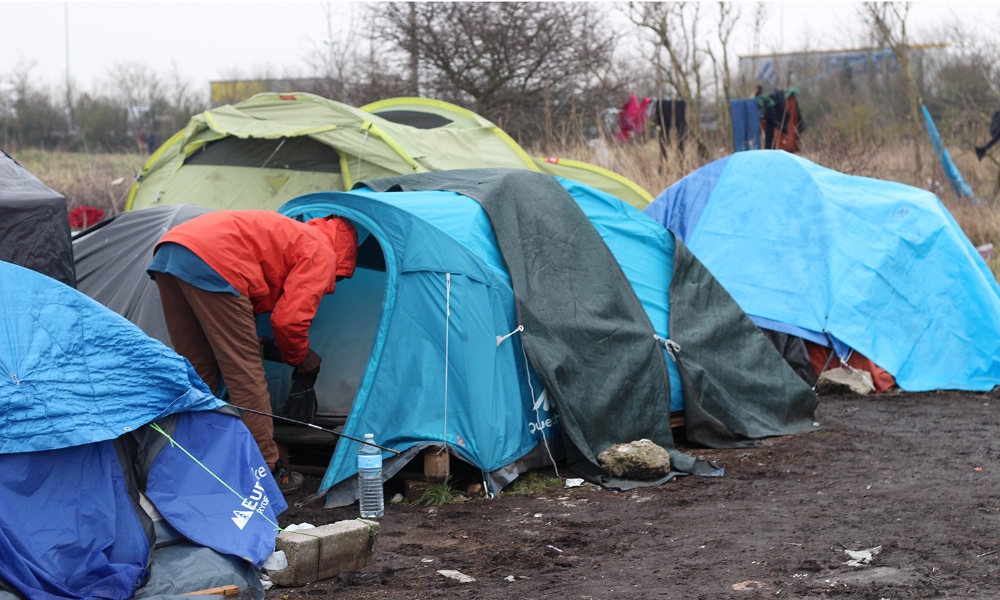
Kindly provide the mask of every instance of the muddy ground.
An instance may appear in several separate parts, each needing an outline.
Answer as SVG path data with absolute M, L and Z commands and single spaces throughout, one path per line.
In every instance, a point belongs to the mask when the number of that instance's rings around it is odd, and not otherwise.
M 726 469 L 724 478 L 685 477 L 658 487 L 624 493 L 594 488 L 555 488 L 439 506 L 389 505 L 381 524 L 376 563 L 359 572 L 300 588 L 271 589 L 268 597 L 295 600 L 318 598 L 443 598 L 525 600 L 541 598 L 868 598 L 1000 598 L 1000 462 L 1000 394 L 960 393 L 886 394 L 878 397 L 823 397 L 815 418 L 824 426 L 816 433 L 765 440 L 758 448 L 733 450 L 685 449 L 693 455 L 713 460 Z M 292 508 L 282 516 L 281 525 L 306 521 L 316 524 L 357 517 L 357 506 L 328 510 L 315 505 Z M 882 549 L 867 566 L 848 566 L 845 551 L 878 547 Z M 463 584 L 435 573 L 442 569 L 458 570 L 477 579 Z

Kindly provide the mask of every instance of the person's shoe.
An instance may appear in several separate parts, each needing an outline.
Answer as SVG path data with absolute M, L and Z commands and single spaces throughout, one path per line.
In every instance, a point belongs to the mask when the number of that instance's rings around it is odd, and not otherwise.
M 292 471 L 285 467 L 281 459 L 279 459 L 271 473 L 283 495 L 293 494 L 304 486 L 305 482 L 304 476 L 298 472 Z

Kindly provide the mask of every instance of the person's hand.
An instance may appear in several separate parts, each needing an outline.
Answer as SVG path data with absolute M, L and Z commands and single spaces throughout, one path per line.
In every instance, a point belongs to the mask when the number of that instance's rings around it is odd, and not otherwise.
M 320 356 L 310 348 L 307 352 L 307 356 L 297 367 L 298 372 L 304 374 L 309 374 L 319 370 L 322 360 Z

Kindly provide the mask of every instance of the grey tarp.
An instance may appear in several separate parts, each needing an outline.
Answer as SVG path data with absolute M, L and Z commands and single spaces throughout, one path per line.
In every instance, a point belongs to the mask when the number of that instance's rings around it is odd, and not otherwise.
M 675 448 L 670 425 L 670 387 L 662 346 L 655 340 L 653 326 L 614 257 L 599 234 L 566 190 L 551 176 L 515 170 L 490 169 L 454 171 L 387 178 L 359 183 L 375 191 L 451 190 L 477 200 L 488 214 L 511 278 L 523 346 L 561 414 L 571 463 L 574 449 L 593 467 L 597 467 L 597 454 L 614 444 L 646 438 L 667 449 Z M 598 470 L 592 469 L 584 476 L 599 477 Z M 678 462 L 694 463 L 678 455 Z
M 64 197 L 46 186 L 7 154 L 0 149 L 0 260 L 28 268 L 75 287 L 76 283 L 67 208 Z
M 123 213 L 78 235 L 73 244 L 76 261 L 77 287 L 83 293 L 131 321 L 152 337 L 172 348 L 166 327 L 157 286 L 145 272 L 152 259 L 154 246 L 170 228 L 211 210 L 191 205 L 170 205 Z
M 238 600 L 264 600 L 265 591 L 254 566 L 244 559 L 221 554 L 209 548 L 186 541 L 177 545 L 164 548 L 153 553 L 150 565 L 150 576 L 146 583 L 136 591 L 134 598 L 145 600 L 189 600 L 193 597 L 182 594 L 231 585 L 236 585 L 239 590 Z M 0 600 L 20 600 L 20 596 L 0 589 Z M 221 599 L 222 595 L 202 595 L 195 596 L 198 600 Z
M 378 191 L 450 190 L 477 200 L 488 214 L 511 277 L 524 347 L 560 412 L 568 439 L 567 454 L 578 473 L 613 487 L 630 487 L 637 484 L 609 478 L 599 470 L 595 456 L 612 444 L 647 438 L 670 450 L 675 470 L 703 473 L 710 467 L 674 450 L 669 418 L 670 392 L 662 346 L 653 338 L 654 329 L 613 255 L 572 197 L 550 175 L 492 169 L 455 171 L 386 178 L 357 184 Z M 671 315 L 670 337 L 682 347 L 677 354 L 682 373 L 688 439 L 717 448 L 752 444 L 754 439 L 811 430 L 816 398 L 704 266 L 678 241 L 670 293 Z

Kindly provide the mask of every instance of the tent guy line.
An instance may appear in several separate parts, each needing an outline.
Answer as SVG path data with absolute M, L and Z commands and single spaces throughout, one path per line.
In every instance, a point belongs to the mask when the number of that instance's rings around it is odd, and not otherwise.
M 373 446 L 382 450 L 398 455 L 402 452 L 350 436 L 310 423 L 293 419 L 275 414 L 268 413 L 230 404 L 230 405 L 239 410 L 270 417 L 326 432 L 336 436 L 342 437 L 359 443 Z

